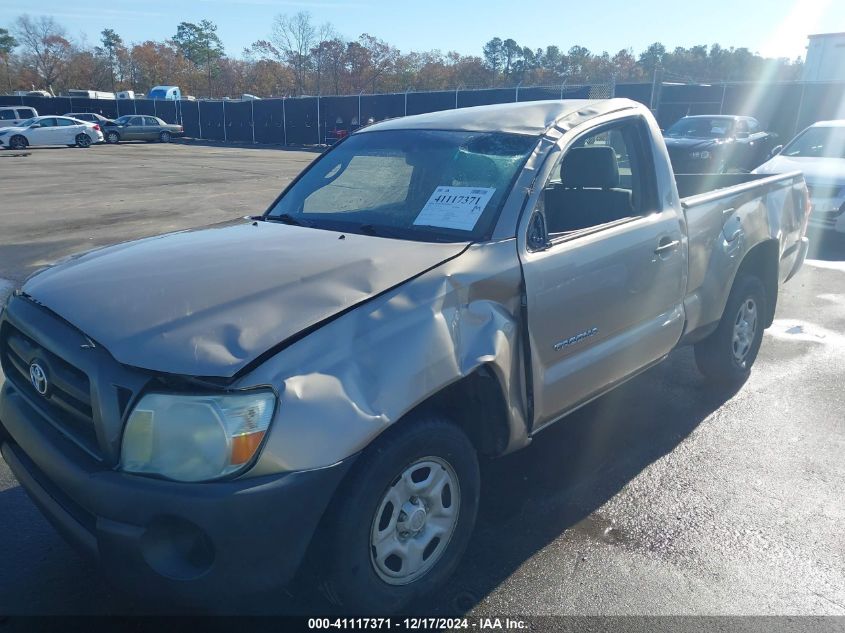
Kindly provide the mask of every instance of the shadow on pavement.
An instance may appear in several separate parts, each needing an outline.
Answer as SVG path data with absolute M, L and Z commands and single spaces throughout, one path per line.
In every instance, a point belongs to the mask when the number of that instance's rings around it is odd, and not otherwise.
M 202 146 L 220 148 L 228 148 L 251 149 L 272 150 L 288 152 L 307 152 L 317 154 L 323 153 L 327 148 L 320 146 L 293 146 L 278 144 L 248 143 L 236 142 L 228 141 L 230 142 L 188 138 L 177 138 L 172 141 L 173 144 L 181 144 L 195 146 Z

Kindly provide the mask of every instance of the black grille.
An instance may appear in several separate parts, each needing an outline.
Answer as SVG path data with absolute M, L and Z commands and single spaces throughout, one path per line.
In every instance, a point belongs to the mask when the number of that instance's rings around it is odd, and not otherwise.
M 86 374 L 37 342 L 7 322 L 4 326 L 0 352 L 4 366 L 7 370 L 7 377 L 56 428 L 63 432 L 94 456 L 99 457 L 100 453 L 93 417 L 90 380 Z M 30 378 L 30 366 L 36 362 L 45 372 L 48 386 L 46 394 L 38 393 Z

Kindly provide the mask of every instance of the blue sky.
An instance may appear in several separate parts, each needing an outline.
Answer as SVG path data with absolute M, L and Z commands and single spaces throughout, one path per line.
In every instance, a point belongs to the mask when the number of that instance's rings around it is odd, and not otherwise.
M 51 15 L 66 26 L 73 39 L 95 43 L 102 28 L 113 27 L 128 43 L 171 37 L 179 21 L 197 21 L 206 18 L 216 22 L 227 53 L 237 55 L 254 40 L 268 37 L 274 15 L 308 10 L 316 22 L 331 21 L 342 35 L 350 39 L 366 32 L 392 43 L 403 51 L 440 49 L 480 55 L 483 43 L 495 36 L 512 37 L 522 45 L 535 48 L 554 43 L 565 50 L 578 43 L 596 52 L 632 47 L 637 52 L 656 40 L 670 48 L 717 42 L 724 46 L 744 46 L 769 56 L 803 56 L 807 33 L 845 31 L 845 0 L 699 0 L 695 1 L 617 0 L 582 2 L 523 0 L 431 0 L 408 2 L 397 0 L 192 0 L 184 3 L 165 0 L 43 0 L 30 4 L 1 0 L 0 5 L 0 27 L 9 27 L 25 5 L 31 15 Z

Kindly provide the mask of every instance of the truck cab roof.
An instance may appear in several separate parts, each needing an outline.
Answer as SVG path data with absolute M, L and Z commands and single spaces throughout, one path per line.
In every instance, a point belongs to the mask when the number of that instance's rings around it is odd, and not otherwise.
M 427 129 L 488 132 L 501 132 L 540 136 L 564 119 L 575 117 L 580 122 L 614 111 L 645 107 L 635 101 L 621 98 L 599 100 L 551 100 L 520 102 L 469 107 L 409 116 L 385 121 L 365 127 L 357 133 L 405 129 Z

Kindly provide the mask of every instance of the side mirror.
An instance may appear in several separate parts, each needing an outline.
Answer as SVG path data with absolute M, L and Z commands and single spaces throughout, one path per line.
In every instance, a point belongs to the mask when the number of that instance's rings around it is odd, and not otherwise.
M 777 155 L 782 151 L 784 146 L 782 144 L 775 146 L 771 151 L 768 158 L 771 158 Z
M 30 129 L 37 128 L 38 128 L 42 127 L 40 123 L 32 123 L 34 124 L 30 125 Z
M 527 235 L 527 245 L 530 251 L 538 251 L 547 250 L 551 245 L 548 238 L 544 216 L 540 212 L 536 212 L 532 217 L 529 224 Z

